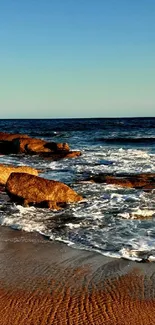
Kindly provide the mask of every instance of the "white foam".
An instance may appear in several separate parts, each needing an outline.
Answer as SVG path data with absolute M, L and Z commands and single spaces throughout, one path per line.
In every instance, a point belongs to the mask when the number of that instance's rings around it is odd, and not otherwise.
M 66 226 L 67 226 L 71 229 L 76 229 L 81 227 L 81 224 L 79 223 L 75 224 L 71 223 L 67 223 Z
M 0 221 L 1 225 L 4 226 L 9 226 L 15 229 L 19 230 L 23 230 L 27 232 L 32 232 L 37 231 L 37 232 L 46 230 L 45 229 L 45 227 L 44 223 L 43 223 L 40 215 L 37 216 L 36 214 L 36 210 L 34 207 L 24 208 L 23 206 L 17 205 L 18 206 L 14 205 L 11 208 L 10 213 L 4 214 L 1 216 Z
M 53 235 L 51 235 L 50 238 L 50 240 L 54 240 L 59 241 L 65 243 L 69 246 L 73 246 L 75 244 L 71 241 L 66 239 L 62 239 L 61 237 Z
M 148 257 L 148 261 L 151 262 L 155 262 L 155 256 L 151 255 Z
M 52 170 L 56 170 L 60 168 L 58 163 L 55 161 L 53 161 L 49 163 L 48 167 L 52 169 Z
M 146 252 L 145 251 L 141 251 L 131 250 L 127 248 L 123 248 L 118 252 L 120 252 L 120 256 L 124 258 L 129 259 L 135 261 L 140 261 L 143 259 L 137 255 L 141 252 L 143 254 L 143 258 L 147 258 Z
M 155 215 L 155 210 L 147 210 L 137 209 L 137 211 L 131 213 L 132 218 L 143 217 L 141 218 L 154 217 Z
M 139 208 L 138 209 L 132 212 L 127 212 L 119 213 L 118 216 L 119 217 L 126 219 L 137 219 L 150 218 L 155 217 L 155 210 L 143 210 Z
M 124 213 L 118 213 L 118 217 L 126 219 L 131 219 L 131 217 L 130 213 L 126 212 L 122 212 Z

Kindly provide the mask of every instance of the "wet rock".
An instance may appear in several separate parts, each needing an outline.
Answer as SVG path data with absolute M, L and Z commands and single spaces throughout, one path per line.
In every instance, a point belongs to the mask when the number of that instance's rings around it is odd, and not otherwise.
M 60 143 L 50 142 L 46 142 L 46 145 L 45 143 L 44 147 L 49 149 L 54 152 L 65 151 L 65 152 L 69 152 L 70 149 L 68 144 L 66 143 Z
M 16 138 L 16 139 L 12 141 L 12 144 L 13 152 L 17 154 L 19 153 L 32 154 L 37 154 L 42 151 L 44 151 L 44 146 L 46 143 L 47 142 L 41 139 L 31 138 L 24 139 L 26 138 Z M 49 149 L 48 151 L 50 151 Z M 46 152 L 46 149 L 45 150 Z
M 81 153 L 80 151 L 71 151 L 67 153 L 66 154 L 65 158 L 73 158 L 78 157 L 82 154 Z
M 12 141 L 0 141 L 0 154 L 8 154 L 12 153 Z
M 78 156 L 81 155 L 81 151 L 70 151 L 69 145 L 66 143 L 64 143 L 48 142 L 44 140 L 36 138 L 30 138 L 29 136 L 25 135 L 25 136 L 18 134 L 14 135 L 12 134 L 0 133 L 0 153 L 3 154 L 25 154 L 36 155 L 40 155 L 44 157 L 48 157 L 52 159 L 52 160 L 56 160 L 64 158 L 73 158 Z
M 78 195 L 75 191 L 65 184 L 54 180 L 49 180 L 39 177 L 24 173 L 12 173 L 9 178 L 6 184 L 6 190 L 11 199 L 16 202 L 22 203 L 27 206 L 31 205 L 35 205 L 43 207 L 48 207 L 52 209 L 60 209 L 60 205 L 61 206 L 67 203 L 77 202 L 83 199 L 80 195 Z
M 12 141 L 13 139 L 20 138 L 29 138 L 29 136 L 25 134 L 13 134 L 2 132 L 0 132 L 0 141 Z
M 145 173 L 141 174 L 129 174 L 131 175 L 123 174 L 114 175 L 112 174 L 104 174 L 92 175 L 86 179 L 85 180 L 85 181 L 89 181 L 97 183 L 103 183 L 117 185 L 124 187 L 141 189 L 148 190 L 154 189 L 155 187 L 155 174 L 148 173 Z
M 0 183 L 1 185 L 5 185 L 11 173 L 14 172 L 19 173 L 17 172 L 27 173 L 38 176 L 38 170 L 35 169 L 28 166 L 17 166 L 17 167 L 15 166 L 0 164 Z
M 2 154 L 6 154 L 15 153 L 14 150 L 13 143 L 12 141 L 18 138 L 22 138 L 25 139 L 29 138 L 29 136 L 25 134 L 12 134 L 1 132 L 0 133 L 0 153 Z
M 51 152 L 46 153 L 45 151 L 43 154 L 43 151 L 40 155 L 44 158 L 50 160 L 59 160 L 63 158 L 65 159 L 66 157 L 66 159 L 69 158 L 75 158 L 80 156 L 81 154 L 81 152 L 79 151 L 68 151 L 70 152 L 63 150 L 65 151 L 60 152 L 58 151 L 53 153 Z

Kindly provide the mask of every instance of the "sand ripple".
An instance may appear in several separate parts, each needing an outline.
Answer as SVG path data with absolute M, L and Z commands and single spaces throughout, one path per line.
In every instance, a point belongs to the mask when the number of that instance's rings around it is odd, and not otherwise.
M 110 259 L 94 253 L 76 250 L 71 249 L 62 244 L 52 244 L 43 240 L 41 236 L 28 234 L 17 233 L 9 231 L 5 229 L 1 231 L 0 272 L 0 325 L 104 325 L 102 324 L 111 325 L 154 325 L 155 313 L 155 275 L 153 263 L 140 264 L 129 261 L 118 259 Z M 21 238 L 21 242 L 15 240 L 15 233 L 17 235 L 16 240 Z

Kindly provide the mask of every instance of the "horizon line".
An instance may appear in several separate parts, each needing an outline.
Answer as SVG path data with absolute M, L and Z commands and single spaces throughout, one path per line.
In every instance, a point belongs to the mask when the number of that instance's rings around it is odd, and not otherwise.
M 28 117 L 30 118 L 24 117 L 18 117 L 4 118 L 0 118 L 0 120 L 51 120 L 56 119 L 54 120 L 58 119 L 56 120 L 65 119 L 142 119 L 147 118 L 147 119 L 151 118 L 155 118 L 155 116 L 134 116 L 130 117 L 126 116 L 128 117 L 122 116 L 123 117 L 118 116 L 120 117 Z

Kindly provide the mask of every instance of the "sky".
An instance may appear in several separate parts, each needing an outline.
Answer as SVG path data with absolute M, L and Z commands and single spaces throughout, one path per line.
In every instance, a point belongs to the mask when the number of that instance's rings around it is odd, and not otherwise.
M 56 118 L 79 117 L 124 117 L 155 116 L 155 0 L 25 0 L 0 0 L 0 118 Z

